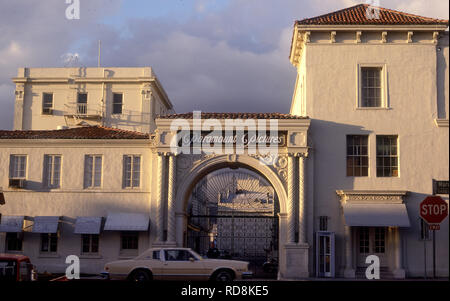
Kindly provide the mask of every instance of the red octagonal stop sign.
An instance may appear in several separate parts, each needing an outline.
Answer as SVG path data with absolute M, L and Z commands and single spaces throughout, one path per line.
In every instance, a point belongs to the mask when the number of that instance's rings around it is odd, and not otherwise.
M 420 204 L 420 216 L 429 224 L 438 224 L 442 222 L 446 218 L 448 214 L 448 204 L 439 196 L 427 196 Z

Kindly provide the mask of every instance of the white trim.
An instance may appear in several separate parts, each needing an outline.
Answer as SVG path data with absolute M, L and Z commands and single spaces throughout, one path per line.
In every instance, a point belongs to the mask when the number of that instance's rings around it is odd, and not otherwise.
M 362 109 L 366 110 L 377 109 L 377 110 L 382 109 L 391 109 L 388 95 L 387 90 L 388 92 L 387 69 L 387 63 L 357 63 L 356 94 L 356 109 Z M 361 105 L 362 97 L 362 76 L 361 69 L 365 67 L 376 67 L 381 68 L 381 77 L 380 81 L 381 87 L 381 107 L 364 107 Z

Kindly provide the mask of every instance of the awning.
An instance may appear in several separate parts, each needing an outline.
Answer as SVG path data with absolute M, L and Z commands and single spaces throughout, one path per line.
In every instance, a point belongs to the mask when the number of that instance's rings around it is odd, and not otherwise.
M 147 231 L 149 227 L 149 217 L 147 214 L 135 213 L 110 213 L 107 217 L 105 225 L 104 230 L 117 231 Z
M 58 229 L 60 218 L 59 216 L 37 216 L 35 217 L 34 218 L 34 222 L 32 230 L 33 233 L 56 233 Z
M 75 228 L 74 233 L 77 234 L 99 234 L 100 232 L 101 227 L 102 217 L 77 217 L 75 224 Z
M 346 226 L 387 226 L 410 227 L 410 224 L 405 204 L 363 204 L 347 203 L 343 205 L 345 221 Z
M 24 216 L 1 216 L 0 231 L 1 232 L 22 232 L 23 230 Z

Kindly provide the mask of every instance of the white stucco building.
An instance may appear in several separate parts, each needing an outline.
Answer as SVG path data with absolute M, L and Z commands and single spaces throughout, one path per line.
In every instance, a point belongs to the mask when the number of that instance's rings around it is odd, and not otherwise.
M 426 196 L 437 192 L 433 187 L 447 184 L 447 192 L 441 195 L 448 203 L 448 117 L 449 112 L 448 63 L 448 21 L 432 19 L 379 8 L 374 11 L 366 5 L 359 5 L 326 15 L 298 21 L 294 25 L 290 61 L 298 71 L 290 113 L 200 113 L 200 120 L 225 127 L 228 121 L 275 121 L 278 125 L 277 156 L 271 157 L 261 151 L 252 152 L 246 147 L 243 152 L 184 154 L 170 146 L 178 130 L 172 127 L 174 120 L 182 120 L 195 132 L 201 125 L 193 113 L 175 114 L 171 103 L 151 68 L 21 68 L 13 80 L 16 84 L 14 131 L 0 131 L 0 251 L 23 253 L 29 256 L 40 272 L 65 272 L 65 256 L 73 254 L 81 257 L 81 273 L 99 273 L 106 262 L 122 258 L 130 258 L 153 246 L 187 246 L 189 237 L 190 200 L 197 186 L 208 174 L 225 169 L 246 169 L 260 176 L 269 184 L 274 203 L 270 205 L 273 221 L 277 221 L 276 246 L 279 279 L 296 279 L 315 276 L 352 278 L 364 276 L 365 258 L 370 254 L 380 257 L 383 277 L 422 277 L 424 268 L 423 256 L 424 244 L 428 247 L 428 272 L 431 276 L 431 243 L 419 216 L 419 204 Z M 448 277 L 448 218 L 437 232 L 437 275 Z M 196 208 L 194 212 L 209 213 L 205 208 Z M 270 164 L 261 164 L 261 160 L 272 160 Z

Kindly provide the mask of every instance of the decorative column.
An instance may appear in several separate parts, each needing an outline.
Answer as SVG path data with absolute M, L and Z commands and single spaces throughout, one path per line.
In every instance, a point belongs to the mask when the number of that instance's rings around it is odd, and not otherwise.
M 402 256 L 403 252 L 402 247 L 402 241 L 400 233 L 400 228 L 395 226 L 394 230 L 395 246 L 395 270 L 393 271 L 394 277 L 394 278 L 403 279 L 405 278 L 405 270 L 403 269 Z
M 295 217 L 296 217 L 295 210 L 295 167 L 294 162 L 295 158 L 292 154 L 288 154 L 288 192 L 287 190 L 288 197 L 288 220 L 287 243 L 295 243 L 295 232 L 296 228 Z
M 163 242 L 164 238 L 164 192 L 163 188 L 165 172 L 165 157 L 163 153 L 158 153 L 158 159 L 157 163 L 158 167 L 157 188 L 157 242 Z
M 176 240 L 176 230 L 175 209 L 176 187 L 176 154 L 169 154 L 168 181 L 168 243 L 175 244 Z
M 305 244 L 306 242 L 306 224 L 307 224 L 306 220 L 305 203 L 306 199 L 305 194 L 305 155 L 301 155 L 299 158 L 299 240 L 299 244 Z
M 344 232 L 345 238 L 345 264 L 344 277 L 347 278 L 355 278 L 355 271 L 353 267 L 353 243 L 352 230 L 350 226 L 345 225 L 344 228 L 345 234 Z

